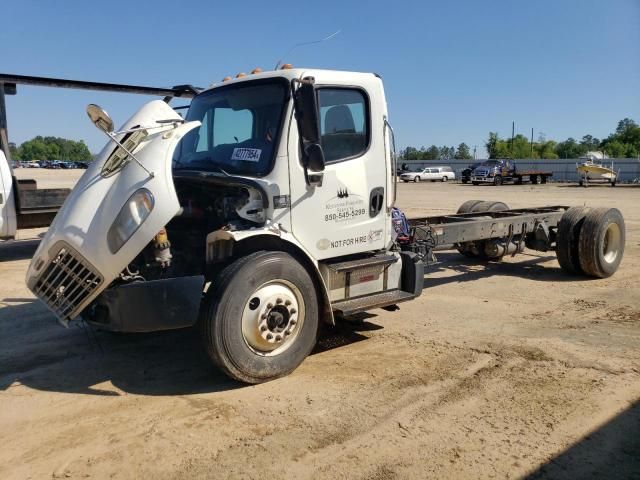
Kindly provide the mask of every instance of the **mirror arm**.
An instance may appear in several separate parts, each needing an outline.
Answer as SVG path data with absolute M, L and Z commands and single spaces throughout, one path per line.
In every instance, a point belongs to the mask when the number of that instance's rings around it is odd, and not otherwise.
M 159 125 L 145 126 L 133 127 L 133 128 L 117 131 L 111 132 L 115 135 L 126 133 L 130 133 L 142 130 L 146 130 L 162 128 L 169 124 L 176 128 L 178 127 L 178 124 L 182 124 L 186 121 L 183 120 L 171 119 L 168 120 L 158 120 L 155 122 L 160 124 Z
M 104 132 L 114 143 L 115 143 L 127 153 L 128 157 L 132 159 L 148 174 L 150 178 L 154 178 L 155 175 L 154 172 L 150 171 L 139 161 L 135 155 L 131 152 L 120 142 L 116 138 L 115 133 Z M 127 162 L 129 160 L 124 160 Z

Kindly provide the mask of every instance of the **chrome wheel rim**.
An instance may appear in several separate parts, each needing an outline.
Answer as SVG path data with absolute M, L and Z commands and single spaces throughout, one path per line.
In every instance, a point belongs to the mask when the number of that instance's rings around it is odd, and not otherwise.
M 602 250 L 604 261 L 610 264 L 615 262 L 619 254 L 622 245 L 622 236 L 620 228 L 615 222 L 608 225 L 604 235 Z
M 305 317 L 305 310 L 304 301 L 298 288 L 290 282 L 282 279 L 277 279 L 261 285 L 247 298 L 242 315 L 242 334 L 247 346 L 257 354 L 265 356 L 274 356 L 283 352 L 293 344 L 302 328 Z

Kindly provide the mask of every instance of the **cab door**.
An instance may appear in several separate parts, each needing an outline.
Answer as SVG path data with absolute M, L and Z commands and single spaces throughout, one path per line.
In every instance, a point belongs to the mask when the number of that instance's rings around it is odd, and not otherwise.
M 325 166 L 321 186 L 310 186 L 306 184 L 300 158 L 299 135 L 294 121 L 290 129 L 289 145 L 292 231 L 295 237 L 313 257 L 318 260 L 385 248 L 390 234 L 389 214 L 387 207 L 389 164 L 386 160 L 385 143 L 384 104 L 379 101 L 383 94 L 380 80 L 372 75 L 365 77 L 354 87 L 351 78 L 344 76 L 344 81 L 340 81 L 341 74 L 332 73 L 331 83 L 324 82 L 320 75 L 315 76 L 320 123 L 321 143 L 325 157 Z

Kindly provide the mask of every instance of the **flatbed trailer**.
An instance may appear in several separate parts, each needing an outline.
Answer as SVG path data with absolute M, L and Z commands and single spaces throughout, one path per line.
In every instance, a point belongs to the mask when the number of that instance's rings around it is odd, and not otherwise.
M 519 185 L 529 180 L 532 184 L 546 184 L 549 178 L 553 177 L 553 173 L 549 171 L 535 170 L 527 170 L 523 171 L 518 171 L 513 174 L 509 177 L 514 181 L 515 184 Z
M 480 165 L 473 170 L 470 175 L 470 179 L 473 185 L 485 184 L 500 185 L 506 182 L 512 182 L 517 185 L 523 184 L 528 181 L 534 184 L 542 183 L 546 184 L 548 180 L 554 174 L 550 171 L 546 171 L 537 169 L 526 169 L 522 170 L 518 169 L 513 161 L 509 159 L 498 159 L 496 160 L 490 160 Z

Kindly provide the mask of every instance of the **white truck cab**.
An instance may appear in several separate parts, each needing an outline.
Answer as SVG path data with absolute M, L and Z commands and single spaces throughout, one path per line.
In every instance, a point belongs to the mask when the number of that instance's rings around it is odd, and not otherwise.
M 26 275 L 27 286 L 66 324 L 80 315 L 101 328 L 123 331 L 145 331 L 185 327 L 200 321 L 205 342 L 212 359 L 232 377 L 248 382 L 261 382 L 293 371 L 314 346 L 320 320 L 332 323 L 334 313 L 348 314 L 379 306 L 392 305 L 419 295 L 422 285 L 422 263 L 415 255 L 396 249 L 390 219 L 395 196 L 395 169 L 392 138 L 382 80 L 374 74 L 305 69 L 285 69 L 236 78 L 213 85 L 194 97 L 184 120 L 161 99 L 146 104 L 116 132 L 108 115 L 96 105 L 87 109 L 92 121 L 109 135 L 110 140 L 78 182 L 38 247 Z
M 79 316 L 100 328 L 125 332 L 173 329 L 198 325 L 209 356 L 228 376 L 253 384 L 288 374 L 304 360 L 316 343 L 320 322 L 333 323 L 335 313 L 344 316 L 378 307 L 397 309 L 396 304 L 422 294 L 425 262 L 433 261 L 436 248 L 455 247 L 463 256 L 495 261 L 528 249 L 557 252 L 559 264 L 568 273 L 604 278 L 613 274 L 621 263 L 625 241 L 624 219 L 617 209 L 552 206 L 510 210 L 505 203 L 471 200 L 462 204 L 456 214 L 407 219 L 394 208 L 397 168 L 382 81 L 375 74 L 289 68 L 227 79 L 199 93 L 190 86 L 151 90 L 168 94 L 167 101 L 148 102 L 117 131 L 107 113 L 95 104 L 86 108 L 91 120 L 110 140 L 66 199 L 36 251 L 26 274 L 27 285 L 65 325 Z M 167 104 L 169 98 L 186 91 L 195 96 L 184 119 Z M 149 94 L 149 88 L 125 86 L 125 90 Z M 75 82 L 101 90 L 106 84 Z

